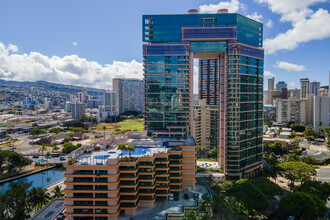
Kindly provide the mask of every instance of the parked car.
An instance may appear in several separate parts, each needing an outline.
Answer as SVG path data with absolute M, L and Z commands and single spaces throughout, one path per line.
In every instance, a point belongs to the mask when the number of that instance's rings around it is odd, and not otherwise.
M 170 193 L 169 198 L 170 201 L 173 201 L 174 200 L 174 196 L 173 193 Z
M 35 155 L 31 158 L 39 158 L 39 156 L 37 155 Z
M 184 199 L 189 199 L 189 194 L 185 193 L 184 195 Z
M 61 156 L 60 159 L 60 161 L 65 161 L 67 159 L 63 156 Z
M 194 198 L 195 200 L 199 199 L 199 194 L 198 193 L 194 193 Z
M 62 212 L 57 216 L 57 220 L 60 220 L 64 219 L 64 213 Z

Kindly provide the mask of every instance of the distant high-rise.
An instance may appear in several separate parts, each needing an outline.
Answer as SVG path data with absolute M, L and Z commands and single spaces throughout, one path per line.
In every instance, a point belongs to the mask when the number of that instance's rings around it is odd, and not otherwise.
M 330 101 L 330 97 L 326 96 L 314 96 L 313 99 L 313 126 L 315 130 L 319 130 L 320 128 L 324 128 L 324 129 L 329 127 L 329 119 L 330 107 L 329 109 Z
M 99 106 L 99 117 L 101 118 L 105 118 L 108 116 L 117 116 L 118 114 L 118 105 L 117 101 L 116 92 L 107 90 L 104 94 L 104 105 Z
M 282 95 L 282 99 L 288 99 L 288 89 L 286 88 L 282 88 L 281 92 L 282 90 L 282 94 L 280 95 Z
M 219 60 L 217 59 L 200 59 L 199 62 L 199 79 L 198 83 L 199 91 L 199 99 L 206 99 L 206 105 L 218 105 L 219 80 Z
M 282 91 L 283 88 L 287 88 L 287 84 L 283 81 L 279 81 L 276 85 L 276 90 L 281 91 Z
M 84 115 L 85 115 L 86 105 L 85 103 L 81 102 L 80 101 L 78 98 L 75 98 L 71 104 L 71 115 L 73 119 L 77 119 Z
M 142 112 L 143 110 L 143 80 L 135 79 L 116 78 L 114 79 L 113 80 L 113 91 L 116 93 L 118 106 L 117 109 L 120 114 L 127 111 L 135 111 Z
M 268 92 L 267 90 L 268 94 L 267 93 L 268 102 L 266 103 L 271 104 L 270 95 L 271 91 L 273 91 L 275 87 L 275 77 L 271 77 L 273 78 L 268 79 Z
M 301 99 L 307 99 L 309 94 L 309 79 L 307 78 L 301 78 L 300 81 L 301 85 L 300 96 Z
M 205 146 L 208 151 L 212 147 L 217 147 L 218 145 L 218 137 L 219 129 L 218 131 L 219 118 L 218 105 L 207 105 L 206 103 L 206 99 L 200 99 L 199 101 L 199 105 L 195 105 L 194 108 L 194 134 L 193 134 L 195 141 L 197 145 Z
M 319 94 L 320 86 L 320 82 L 312 81 L 314 82 L 310 82 L 309 86 L 309 90 L 310 94 L 312 94 L 316 96 L 320 95 Z

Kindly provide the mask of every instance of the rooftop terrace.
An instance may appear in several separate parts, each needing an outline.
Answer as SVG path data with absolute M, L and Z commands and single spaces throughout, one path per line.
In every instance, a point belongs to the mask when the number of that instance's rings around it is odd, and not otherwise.
M 176 149 L 180 146 L 195 146 L 195 141 L 190 137 L 186 139 L 178 139 L 180 140 L 167 138 L 143 139 L 140 140 L 136 139 L 128 139 L 125 144 L 130 144 L 135 146 L 135 150 L 130 152 L 129 151 L 116 149 L 108 150 L 102 149 L 102 146 L 100 151 L 93 151 L 87 154 L 87 153 L 83 154 L 77 158 L 77 164 L 82 165 L 106 165 L 108 160 L 117 158 L 128 159 L 130 153 L 131 153 L 131 160 L 135 160 L 139 157 L 152 157 L 156 154 L 165 154 L 171 149 Z

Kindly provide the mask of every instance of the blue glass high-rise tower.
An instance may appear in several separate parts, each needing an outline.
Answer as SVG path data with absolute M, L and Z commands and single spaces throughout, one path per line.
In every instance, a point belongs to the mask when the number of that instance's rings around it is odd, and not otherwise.
M 145 97 L 144 108 L 145 125 L 149 134 L 160 136 L 188 136 L 192 134 L 193 128 L 193 58 L 208 59 L 217 59 L 219 63 L 219 77 L 215 77 L 218 82 L 217 98 L 219 109 L 219 121 L 218 148 L 219 162 L 228 177 L 233 179 L 247 177 L 254 174 L 262 165 L 262 136 L 263 114 L 263 64 L 264 52 L 262 47 L 263 29 L 262 24 L 236 13 L 230 13 L 226 10 L 221 10 L 216 14 L 198 14 L 198 10 L 190 10 L 188 14 L 172 15 L 143 15 L 143 41 L 147 44 L 143 44 Z

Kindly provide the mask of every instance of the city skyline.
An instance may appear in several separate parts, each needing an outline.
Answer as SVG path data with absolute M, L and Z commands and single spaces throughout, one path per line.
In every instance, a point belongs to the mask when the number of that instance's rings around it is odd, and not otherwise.
M 102 1 L 96 2 L 59 1 L 55 3 L 44 2 L 40 1 L 33 4 L 21 1 L 1 2 L 0 13 L 2 34 L 0 40 L 0 55 L 2 63 L 0 67 L 0 79 L 23 81 L 34 81 L 41 80 L 106 89 L 112 87 L 112 79 L 116 77 L 137 78 L 142 79 L 142 39 L 141 26 L 142 14 L 181 14 L 192 8 L 199 9 L 200 13 L 214 13 L 220 8 L 228 8 L 230 12 L 237 12 L 260 21 L 264 24 L 264 37 L 266 53 L 265 74 L 265 88 L 267 88 L 267 79 L 274 74 L 277 81 L 285 80 L 288 84 L 288 88 L 299 88 L 299 78 L 308 78 L 312 81 L 320 81 L 322 86 L 328 85 L 328 74 L 330 67 L 327 61 L 330 51 L 325 51 L 317 48 L 326 48 L 330 43 L 330 27 L 329 2 L 324 0 L 298 1 L 277 1 L 276 8 L 272 1 L 266 0 L 249 1 L 245 2 L 236 0 L 226 1 L 183 1 L 177 2 L 171 1 L 161 2 L 155 7 L 150 0 L 142 1 L 140 5 L 133 5 L 133 1 L 127 1 L 123 3 Z M 194 93 L 197 93 L 198 78 L 194 77 Z M 122 22 L 114 22 L 119 16 Z M 311 34 L 305 34 L 306 26 Z M 125 16 L 120 15 L 124 12 Z

